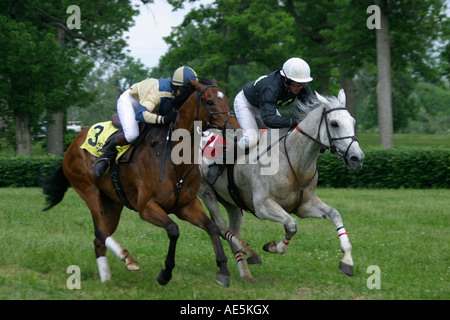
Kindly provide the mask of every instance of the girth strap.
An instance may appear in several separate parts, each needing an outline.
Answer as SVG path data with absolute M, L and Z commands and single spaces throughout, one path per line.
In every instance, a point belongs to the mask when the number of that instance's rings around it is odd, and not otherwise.
M 120 181 L 119 174 L 119 167 L 116 163 L 115 161 L 111 161 L 110 170 L 110 177 L 115 191 L 121 202 L 128 208 L 132 210 L 137 211 L 132 207 L 127 198 L 124 192 Z
M 228 191 L 233 200 L 238 207 L 244 210 L 252 213 L 255 214 L 255 211 L 250 209 L 245 203 L 242 198 L 238 189 L 234 181 L 234 164 L 228 164 L 226 165 L 227 169 L 227 173 L 228 185 L 227 184 Z

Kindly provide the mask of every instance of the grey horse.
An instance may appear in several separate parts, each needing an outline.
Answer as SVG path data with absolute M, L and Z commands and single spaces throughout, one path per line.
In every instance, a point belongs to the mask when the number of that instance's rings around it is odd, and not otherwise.
M 240 237 L 240 229 L 243 222 L 242 210 L 236 202 L 260 219 L 283 223 L 285 234 L 282 240 L 268 242 L 263 248 L 266 252 L 284 254 L 290 241 L 297 232 L 296 220 L 289 214 L 293 213 L 301 218 L 322 218 L 330 220 L 337 230 L 343 255 L 339 265 L 340 271 L 349 276 L 353 275 L 353 259 L 351 253 L 352 247 L 342 221 L 341 216 L 337 210 L 327 205 L 315 194 L 318 178 L 316 162 L 321 149 L 328 149 L 343 159 L 350 170 L 361 169 L 364 157 L 355 134 L 355 120 L 345 108 L 345 91 L 341 89 L 337 97 L 324 97 L 316 92 L 316 97 L 305 103 L 297 102 L 293 108 L 299 123 L 296 127 L 286 133 L 272 130 L 268 130 L 260 136 L 259 148 L 254 148 L 248 155 L 238 153 L 233 173 L 235 189 L 240 201 L 235 201 L 237 196 L 230 195 L 229 184 L 226 169 L 212 186 L 207 180 L 208 163 L 200 164 L 202 180 L 198 195 L 200 196 L 220 230 L 221 236 L 229 242 L 236 259 L 241 278 L 245 281 L 256 282 L 246 264 L 258 264 L 262 263 L 256 252 L 252 250 L 248 242 Z M 229 227 L 222 216 L 218 205 L 219 201 L 225 208 L 229 217 Z M 280 139 L 267 138 L 275 133 Z M 247 262 L 243 257 L 247 254 Z

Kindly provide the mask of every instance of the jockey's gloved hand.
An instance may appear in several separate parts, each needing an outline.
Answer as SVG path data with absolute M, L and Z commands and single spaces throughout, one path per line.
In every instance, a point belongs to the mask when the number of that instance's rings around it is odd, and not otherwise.
M 167 124 L 175 121 L 178 112 L 175 110 L 170 111 L 166 116 L 164 116 L 163 120 L 164 118 L 164 124 Z
M 290 120 L 290 128 L 295 128 L 297 126 L 298 122 L 296 119 L 292 118 Z

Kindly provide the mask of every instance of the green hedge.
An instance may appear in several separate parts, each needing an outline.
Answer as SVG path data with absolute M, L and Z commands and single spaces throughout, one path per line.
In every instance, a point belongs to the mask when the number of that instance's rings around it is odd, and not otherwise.
M 365 158 L 362 169 L 357 171 L 351 171 L 347 169 L 343 161 L 338 160 L 336 156 L 327 152 L 319 156 L 318 164 L 319 170 L 319 185 L 337 188 L 344 187 L 361 188 L 450 188 L 450 148 L 403 148 L 389 149 L 369 148 L 363 150 L 365 154 Z
M 328 187 L 341 188 L 450 188 L 450 148 L 402 148 L 390 149 L 368 148 L 363 150 L 366 155 L 362 170 L 352 171 L 347 169 L 345 164 L 334 155 L 327 152 L 319 156 L 318 164 L 319 170 L 319 185 Z M 57 156 L 30 157 L 0 158 L 0 187 L 38 187 L 46 177 L 50 177 L 61 164 L 62 158 Z
M 19 156 L 14 158 L 0 158 L 0 187 L 33 187 L 40 186 L 43 181 L 48 177 L 52 177 L 56 170 L 62 163 L 62 157 L 58 156 L 52 156 L 30 157 Z

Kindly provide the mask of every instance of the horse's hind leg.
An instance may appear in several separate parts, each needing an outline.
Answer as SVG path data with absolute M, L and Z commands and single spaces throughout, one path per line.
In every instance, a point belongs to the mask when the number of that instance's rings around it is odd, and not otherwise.
M 218 227 L 220 235 L 229 242 L 230 247 L 235 257 L 241 278 L 245 281 L 250 282 L 256 282 L 249 270 L 246 262 L 243 257 L 243 253 L 247 253 L 246 246 L 253 252 L 247 242 L 242 240 L 239 236 L 242 219 L 240 210 L 237 208 L 239 212 L 237 212 L 238 216 L 235 216 L 233 209 L 231 206 L 224 205 L 230 217 L 230 224 L 235 228 L 230 230 L 220 211 L 217 200 L 213 190 L 208 186 L 202 183 L 199 194 L 204 202 L 209 212 L 212 219 Z
M 165 229 L 168 235 L 170 243 L 168 253 L 165 262 L 165 269 L 161 270 L 157 277 L 158 283 L 162 285 L 166 285 L 170 281 L 172 277 L 172 271 L 175 266 L 175 255 L 176 245 L 179 235 L 179 230 L 177 225 L 157 203 L 152 201 L 149 201 L 142 212 L 140 212 L 140 216 L 143 220 Z
M 108 245 L 115 247 L 121 247 L 111 236 L 115 231 L 118 225 L 123 207 L 123 205 L 111 200 L 104 195 L 102 195 L 103 216 L 109 236 Z M 98 227 L 94 218 L 94 225 L 96 237 L 94 243 L 100 277 L 102 282 L 109 280 L 111 276 L 107 259 L 105 254 L 107 248 L 105 244 L 106 240 L 102 241 Z M 134 271 L 139 271 L 140 268 L 136 260 L 123 248 L 121 252 L 126 251 L 126 253 L 121 253 L 117 256 L 125 261 L 127 270 Z
M 127 264 L 127 270 L 139 270 L 139 267 L 134 259 L 125 248 L 120 245 L 111 235 L 115 230 L 118 224 L 120 217 L 120 213 L 123 206 L 113 202 L 106 198 L 102 201 L 102 196 L 98 188 L 84 183 L 79 183 L 77 185 L 72 184 L 76 191 L 87 204 L 91 212 L 93 219 L 96 239 L 94 241 L 95 250 L 101 279 L 102 282 L 109 280 L 111 276 L 105 253 L 107 248 L 111 249 L 117 256 Z
M 239 245 L 243 246 L 241 249 L 247 256 L 247 262 L 252 265 L 261 265 L 262 261 L 258 254 L 251 248 L 249 243 L 241 238 L 240 237 L 240 231 L 242 224 L 244 220 L 244 216 L 241 209 L 233 205 L 227 203 L 223 204 L 227 211 L 229 218 L 230 230 L 238 236 L 239 241 Z

